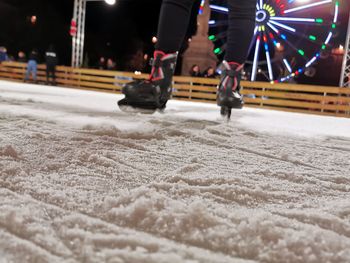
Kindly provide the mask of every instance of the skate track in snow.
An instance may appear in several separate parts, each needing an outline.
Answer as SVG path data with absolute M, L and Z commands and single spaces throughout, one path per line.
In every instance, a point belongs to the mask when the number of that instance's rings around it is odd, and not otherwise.
M 164 114 L 130 116 L 117 110 L 117 101 L 121 96 L 76 90 L 0 82 L 0 262 L 175 262 L 331 262 L 338 263 L 350 261 L 350 120 L 248 109 L 234 112 L 230 124 L 222 120 L 216 106 L 172 101 Z

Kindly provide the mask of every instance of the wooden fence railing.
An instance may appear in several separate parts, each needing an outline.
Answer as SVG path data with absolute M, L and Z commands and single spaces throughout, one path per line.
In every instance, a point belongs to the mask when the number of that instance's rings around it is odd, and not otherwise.
M 350 118 L 350 88 L 284 84 L 273 84 L 262 82 L 250 82 L 242 81 L 243 88 L 242 92 L 245 97 L 245 105 L 249 107 L 263 108 L 284 111 L 308 113 L 333 116 L 346 117 Z M 79 69 L 62 66 L 57 67 L 57 77 L 56 81 L 59 86 L 107 92 L 120 93 L 123 85 L 133 80 L 146 78 L 148 75 L 122 72 L 87 69 Z M 174 79 L 174 86 L 173 98 L 181 100 L 185 100 L 215 103 L 216 97 L 216 90 L 219 80 L 215 79 L 197 78 L 177 76 Z M 26 64 L 14 62 L 5 62 L 0 65 L 0 79 L 16 81 L 23 81 L 26 70 Z M 38 70 L 38 82 L 46 82 L 45 65 L 39 65 Z

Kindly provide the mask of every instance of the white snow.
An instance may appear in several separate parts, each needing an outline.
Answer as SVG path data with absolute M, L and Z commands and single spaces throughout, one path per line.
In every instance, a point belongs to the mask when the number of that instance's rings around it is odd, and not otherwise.
M 245 108 L 234 112 L 231 123 L 222 120 L 215 105 L 171 101 L 164 114 L 144 115 L 129 115 L 118 110 L 116 102 L 123 96 L 78 90 L 0 81 L 0 262 L 209 262 L 350 262 L 350 119 L 314 116 Z

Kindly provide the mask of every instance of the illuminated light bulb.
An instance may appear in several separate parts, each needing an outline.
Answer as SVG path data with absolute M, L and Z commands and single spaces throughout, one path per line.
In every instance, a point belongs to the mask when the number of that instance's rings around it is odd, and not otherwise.
M 109 5 L 114 5 L 116 2 L 116 0 L 105 0 L 105 2 Z
M 155 35 L 152 39 L 152 43 L 154 43 L 154 44 L 158 42 L 157 36 L 156 38 Z
M 33 15 L 34 16 L 31 16 L 30 20 L 33 25 L 36 24 L 37 20 L 37 16 Z

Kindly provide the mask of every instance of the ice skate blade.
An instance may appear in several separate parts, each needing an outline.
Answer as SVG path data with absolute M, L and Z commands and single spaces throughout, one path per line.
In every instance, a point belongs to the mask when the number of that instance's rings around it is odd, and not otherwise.
M 232 108 L 224 106 L 223 107 L 222 105 L 221 110 L 220 112 L 222 117 L 227 119 L 228 122 L 231 118 L 232 110 Z
M 154 107 L 151 107 L 150 105 L 143 107 L 136 105 L 130 105 L 127 101 L 126 99 L 123 99 L 118 102 L 119 109 L 124 112 L 134 114 L 144 114 L 151 115 L 158 111 L 158 109 Z

